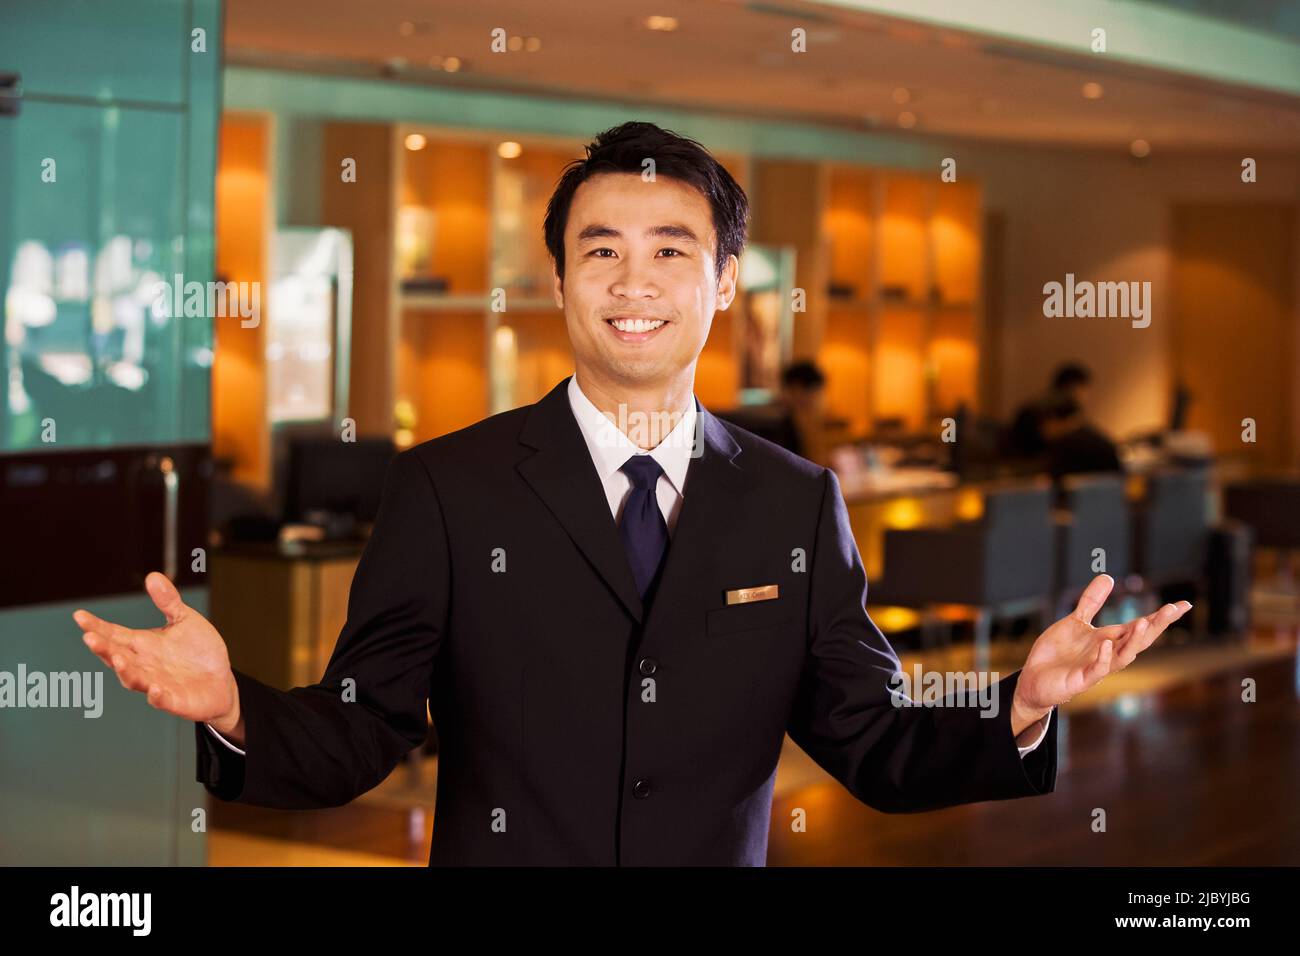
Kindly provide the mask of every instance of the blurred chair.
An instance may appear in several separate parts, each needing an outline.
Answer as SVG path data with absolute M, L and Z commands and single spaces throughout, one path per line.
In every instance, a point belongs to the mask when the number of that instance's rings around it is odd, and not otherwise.
M 1132 508 L 1134 572 L 1141 578 L 1143 590 L 1150 592 L 1152 609 L 1158 601 L 1156 595 L 1161 589 L 1180 584 L 1190 584 L 1198 595 L 1205 593 L 1207 556 L 1210 531 L 1208 508 L 1208 476 L 1203 469 L 1169 469 L 1148 474 L 1146 496 Z M 1199 620 L 1200 602 L 1194 601 L 1193 617 Z
M 1055 515 L 1056 535 L 1056 559 L 1053 591 L 1055 599 L 1054 620 L 1068 614 L 1082 592 L 1098 573 L 1108 573 L 1121 588 L 1130 570 L 1130 517 L 1123 476 L 1117 474 L 1068 475 L 1060 482 L 1059 501 L 1062 507 Z M 1098 555 L 1104 561 L 1100 570 L 1094 570 Z
M 1055 530 L 1051 518 L 1051 487 L 1044 479 L 991 486 L 985 493 L 983 514 L 979 519 L 950 526 L 886 531 L 884 541 L 884 576 L 875 589 L 872 603 L 921 608 L 924 620 L 934 605 L 962 605 L 974 609 L 976 670 L 988 670 L 992 620 L 1026 613 L 1047 614 L 1051 603 Z
M 1288 551 L 1300 548 L 1300 478 L 1283 478 L 1262 478 L 1229 484 L 1224 487 L 1223 509 L 1225 517 L 1244 523 L 1253 530 L 1255 545 Z
M 1300 586 L 1296 573 L 1296 553 L 1300 548 L 1300 476 L 1272 476 L 1228 484 L 1223 489 L 1224 525 L 1233 524 L 1244 530 L 1251 540 L 1247 543 L 1225 539 L 1221 529 L 1212 542 L 1210 587 L 1219 598 L 1218 607 L 1227 609 L 1228 613 L 1211 614 L 1210 624 L 1211 634 L 1218 629 L 1231 633 L 1243 631 L 1242 621 L 1249 621 L 1251 597 L 1241 597 L 1241 588 L 1250 588 L 1251 554 L 1242 561 L 1240 551 L 1251 544 L 1275 550 L 1277 554 L 1274 572 L 1260 581 L 1260 589 L 1255 598 L 1264 617 L 1276 621 L 1295 621 L 1300 614 Z

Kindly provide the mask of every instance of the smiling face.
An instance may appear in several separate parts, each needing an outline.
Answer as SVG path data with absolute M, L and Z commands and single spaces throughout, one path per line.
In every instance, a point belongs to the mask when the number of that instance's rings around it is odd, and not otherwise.
M 693 382 L 695 364 L 708 335 L 715 309 L 727 309 L 735 293 L 737 259 L 730 255 L 719 280 L 715 270 L 716 235 L 709 202 L 697 189 L 663 175 L 648 183 L 637 173 L 602 173 L 583 182 L 573 195 L 564 234 L 565 274 L 562 282 L 553 269 L 555 302 L 562 308 L 580 376 L 611 390 L 670 391 Z

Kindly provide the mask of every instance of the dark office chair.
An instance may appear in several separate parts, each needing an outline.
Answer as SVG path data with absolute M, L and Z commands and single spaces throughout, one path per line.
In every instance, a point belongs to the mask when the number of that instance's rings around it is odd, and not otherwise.
M 1067 475 L 1061 482 L 1059 490 L 1060 509 L 1055 516 L 1057 544 L 1054 585 L 1055 605 L 1054 618 L 1060 618 L 1069 612 L 1086 586 L 1100 573 L 1108 573 L 1116 582 L 1117 590 L 1123 586 L 1130 569 L 1130 517 L 1123 476 L 1115 474 Z
M 1300 476 L 1272 476 L 1228 484 L 1223 489 L 1224 526 L 1235 525 L 1248 541 L 1232 540 L 1226 527 L 1217 528 L 1211 544 L 1210 580 L 1212 597 L 1219 597 L 1218 607 L 1227 612 L 1210 615 L 1210 631 L 1242 632 L 1250 614 L 1251 544 L 1277 550 L 1276 565 L 1272 575 L 1260 582 L 1260 609 L 1266 616 L 1285 621 L 1293 620 L 1300 611 L 1300 599 L 1296 582 L 1296 556 L 1300 548 Z
M 986 490 L 983 515 L 978 520 L 942 527 L 886 531 L 884 542 L 884 577 L 876 587 L 872 602 L 921 608 L 924 616 L 932 605 L 949 604 L 964 605 L 974 609 L 976 670 L 988 670 L 992 620 L 1031 612 L 1045 618 L 1051 602 L 1055 530 L 1051 518 L 1051 487 L 1045 479 L 1028 482 L 1008 482 Z
M 1252 528 L 1255 545 L 1285 550 L 1300 549 L 1300 477 L 1270 477 L 1228 484 L 1224 487 L 1223 508 L 1226 517 L 1242 522 Z
M 1132 508 L 1134 571 L 1141 578 L 1143 589 L 1152 596 L 1148 606 L 1154 609 L 1159 591 L 1177 585 L 1190 585 L 1198 596 L 1206 592 L 1206 569 L 1210 531 L 1208 507 L 1208 476 L 1204 469 L 1168 469 L 1148 475 L 1146 497 Z M 1200 602 L 1194 600 L 1193 616 L 1199 620 Z

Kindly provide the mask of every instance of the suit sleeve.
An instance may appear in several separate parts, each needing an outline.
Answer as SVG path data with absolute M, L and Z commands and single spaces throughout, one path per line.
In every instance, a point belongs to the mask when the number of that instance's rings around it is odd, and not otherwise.
M 837 477 L 826 469 L 811 574 L 807 655 L 787 730 L 792 739 L 856 798 L 879 811 L 894 813 L 926 811 L 965 803 L 1043 794 L 1054 791 L 1056 768 L 1056 721 L 1049 721 L 1042 745 L 1022 757 L 1010 727 L 1011 703 L 1019 671 L 1003 678 L 991 688 L 997 702 L 996 716 L 983 716 L 974 693 L 961 701 L 972 706 L 953 706 L 955 699 L 944 699 L 944 706 L 896 706 L 903 699 L 891 678 L 902 670 L 896 653 L 866 612 L 866 574 L 852 533 Z M 912 568 L 907 573 L 926 573 L 924 568 Z
M 279 690 L 235 669 L 245 729 L 242 756 L 218 742 L 202 723 L 195 723 L 198 752 L 197 778 L 214 796 L 230 801 L 283 809 L 308 809 L 341 806 L 383 781 L 403 755 L 426 741 L 428 726 L 428 704 L 433 668 L 447 621 L 450 579 L 449 551 L 442 512 L 430 474 L 413 449 L 398 454 L 388 466 L 376 521 L 351 583 L 346 621 L 321 681 L 310 686 Z

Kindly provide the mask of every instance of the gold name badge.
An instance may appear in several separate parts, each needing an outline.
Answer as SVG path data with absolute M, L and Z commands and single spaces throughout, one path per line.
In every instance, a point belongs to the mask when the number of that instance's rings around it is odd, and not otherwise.
M 725 598 L 728 605 L 773 599 L 778 598 L 778 585 L 773 584 L 765 586 L 725 591 Z

